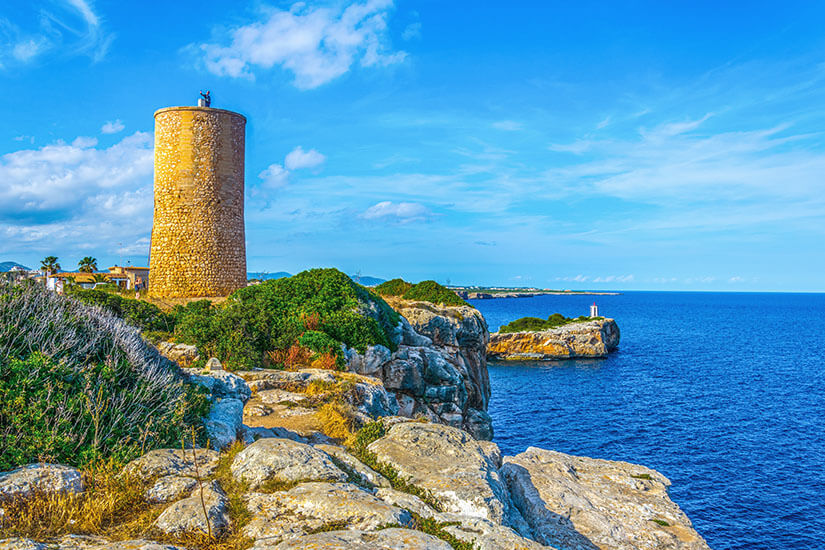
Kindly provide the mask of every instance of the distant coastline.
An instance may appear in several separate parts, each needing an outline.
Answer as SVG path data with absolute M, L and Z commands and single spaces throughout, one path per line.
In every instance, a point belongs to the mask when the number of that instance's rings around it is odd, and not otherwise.
M 461 298 L 466 299 L 522 298 L 550 295 L 583 295 L 608 296 L 621 295 L 617 292 L 593 291 L 556 290 L 548 289 L 524 289 L 502 288 L 485 288 L 451 287 Z

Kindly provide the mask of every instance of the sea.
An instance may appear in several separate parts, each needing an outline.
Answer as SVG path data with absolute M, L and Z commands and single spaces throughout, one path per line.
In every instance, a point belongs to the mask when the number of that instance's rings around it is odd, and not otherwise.
M 492 389 L 489 411 L 494 421 L 494 440 L 508 456 L 532 446 L 583 456 L 638 463 L 656 469 L 671 480 L 670 495 L 714 550 L 825 549 L 825 294 L 672 292 L 625 292 L 615 296 L 555 295 L 470 301 L 485 317 L 492 332 L 505 323 L 524 316 L 547 317 L 556 311 L 570 317 L 589 314 L 589 307 L 595 300 L 601 315 L 615 319 L 621 331 L 620 348 L 606 358 L 547 362 L 492 362 L 488 365 Z

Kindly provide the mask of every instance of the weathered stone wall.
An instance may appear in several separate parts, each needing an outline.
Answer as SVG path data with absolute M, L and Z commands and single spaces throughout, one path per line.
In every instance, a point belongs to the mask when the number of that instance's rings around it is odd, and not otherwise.
M 157 297 L 207 297 L 224 296 L 247 284 L 244 217 L 244 177 L 245 117 L 237 113 L 219 109 L 196 107 L 170 107 L 155 112 L 154 186 L 154 216 L 150 255 L 150 295 Z

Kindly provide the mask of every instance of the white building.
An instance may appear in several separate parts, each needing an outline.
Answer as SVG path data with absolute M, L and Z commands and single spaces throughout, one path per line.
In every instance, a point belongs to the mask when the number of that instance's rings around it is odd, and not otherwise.
M 599 315 L 598 307 L 594 302 L 590 307 L 590 317 L 598 317 Z

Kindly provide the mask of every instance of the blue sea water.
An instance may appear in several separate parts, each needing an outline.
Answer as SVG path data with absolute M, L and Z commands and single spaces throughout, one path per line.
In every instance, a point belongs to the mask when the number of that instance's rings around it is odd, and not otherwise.
M 493 390 L 489 411 L 494 420 L 495 441 L 509 456 L 533 446 L 579 455 L 638 463 L 657 469 L 673 482 L 669 493 L 713 549 L 825 549 L 825 294 L 629 292 L 616 296 L 551 296 L 471 301 L 486 317 L 492 332 L 505 323 L 526 315 L 545 317 L 557 311 L 570 317 L 588 313 L 594 298 L 602 315 L 615 318 L 621 330 L 620 349 L 605 359 L 570 360 L 547 363 L 492 363 L 488 366 Z

